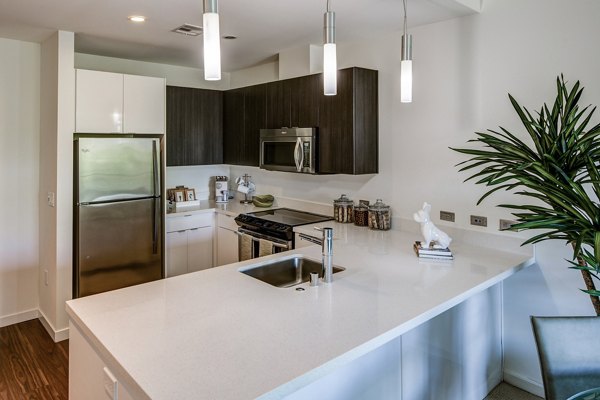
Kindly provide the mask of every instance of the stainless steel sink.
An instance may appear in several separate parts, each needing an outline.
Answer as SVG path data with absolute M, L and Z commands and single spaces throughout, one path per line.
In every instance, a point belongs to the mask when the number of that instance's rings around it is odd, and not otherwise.
M 266 263 L 256 265 L 240 271 L 245 274 L 277 287 L 290 287 L 304 282 L 308 282 L 310 278 L 310 273 L 314 272 L 318 272 L 321 278 L 323 274 L 321 262 L 298 256 L 277 260 Z M 333 266 L 333 274 L 342 271 L 346 268 L 337 266 Z

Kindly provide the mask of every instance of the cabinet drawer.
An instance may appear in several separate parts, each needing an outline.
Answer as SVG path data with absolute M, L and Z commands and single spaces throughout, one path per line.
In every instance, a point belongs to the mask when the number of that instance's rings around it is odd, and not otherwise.
M 222 227 L 233 231 L 237 231 L 238 227 L 238 226 L 235 221 L 235 216 L 226 215 L 224 214 L 218 213 L 217 216 L 217 223 L 219 227 Z
M 166 219 L 166 226 L 167 232 L 171 232 L 184 230 L 203 227 L 212 226 L 213 224 L 213 213 L 209 212 L 208 213 L 192 214 L 184 214 L 180 216 L 168 217 Z

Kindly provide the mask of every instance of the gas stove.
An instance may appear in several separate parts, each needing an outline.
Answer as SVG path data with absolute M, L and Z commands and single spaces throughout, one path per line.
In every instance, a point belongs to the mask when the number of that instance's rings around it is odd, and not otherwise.
M 295 210 L 287 208 L 281 208 L 242 214 L 235 218 L 236 223 L 242 228 L 246 230 L 288 241 L 293 241 L 293 227 L 298 226 L 332 220 L 333 217 Z

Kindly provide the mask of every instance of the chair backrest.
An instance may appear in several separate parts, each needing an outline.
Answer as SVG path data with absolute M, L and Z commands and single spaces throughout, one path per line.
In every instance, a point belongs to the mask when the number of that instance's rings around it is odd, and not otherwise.
M 532 316 L 531 321 L 534 335 L 537 345 L 546 399 L 551 400 L 564 400 L 584 390 L 600 386 L 600 317 L 537 317 Z

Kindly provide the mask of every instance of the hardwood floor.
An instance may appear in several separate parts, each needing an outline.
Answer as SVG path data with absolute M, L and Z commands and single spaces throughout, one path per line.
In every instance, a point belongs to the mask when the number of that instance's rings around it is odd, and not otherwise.
M 68 340 L 57 343 L 53 342 L 43 327 L 38 319 L 0 328 L 0 400 L 27 399 L 43 399 L 60 400 L 68 398 Z

